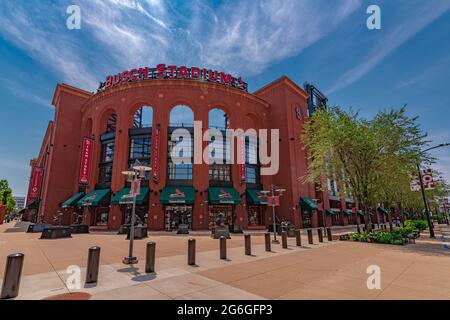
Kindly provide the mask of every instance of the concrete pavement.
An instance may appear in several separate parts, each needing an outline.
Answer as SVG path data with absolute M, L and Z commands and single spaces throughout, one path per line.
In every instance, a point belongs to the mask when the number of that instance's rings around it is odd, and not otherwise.
M 2 280 L 7 255 L 13 252 L 21 252 L 25 254 L 24 270 L 18 299 L 65 299 L 69 298 L 90 299 L 304 299 L 450 299 L 450 253 L 441 239 L 431 239 L 421 236 L 416 245 L 398 246 L 336 241 L 317 244 L 317 233 L 314 234 L 315 245 L 308 245 L 306 235 L 302 235 L 302 247 L 295 247 L 295 238 L 288 238 L 289 249 L 282 249 L 280 245 L 272 245 L 273 252 L 265 252 L 263 234 L 252 235 L 252 256 L 244 256 L 244 240 L 242 235 L 234 235 L 228 242 L 228 260 L 219 260 L 218 241 L 204 235 L 196 235 L 197 245 L 197 266 L 187 266 L 187 241 L 192 235 L 150 235 L 149 240 L 135 240 L 135 252 L 140 261 L 132 268 L 121 263 L 123 256 L 127 254 L 128 242 L 125 237 L 112 234 L 73 235 L 71 239 L 39 240 L 39 234 L 27 234 L 22 231 L 11 232 L 6 230 L 17 227 L 11 224 L 0 226 L 0 275 Z M 101 246 L 101 263 L 99 281 L 96 285 L 84 285 L 88 248 L 94 245 Z M 156 273 L 144 274 L 145 246 L 150 239 L 156 243 Z M 367 285 L 369 265 L 378 265 L 381 271 L 381 289 L 368 290 Z M 67 268 L 72 265 L 79 266 L 81 273 L 81 289 L 71 289 Z M 443 234 L 450 234 L 450 229 L 443 227 Z

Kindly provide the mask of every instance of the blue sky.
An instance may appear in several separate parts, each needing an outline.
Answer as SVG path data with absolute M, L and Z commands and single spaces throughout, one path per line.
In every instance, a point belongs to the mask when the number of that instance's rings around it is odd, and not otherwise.
M 126 0 L 81 1 L 1 0 L 0 5 L 0 136 L 0 178 L 8 178 L 15 195 L 25 195 L 29 176 L 28 160 L 37 156 L 48 120 L 53 119 L 53 108 L 49 105 L 56 83 L 63 82 L 91 91 L 95 90 L 99 81 L 104 79 L 106 75 L 136 66 L 153 66 L 159 63 L 211 67 L 242 76 L 253 91 L 285 74 L 300 85 L 306 81 L 315 83 L 329 98 L 330 103 L 358 109 L 364 117 L 372 117 L 378 110 L 407 104 L 410 115 L 418 115 L 422 127 L 435 143 L 450 142 L 450 17 L 450 0 L 407 0 L 367 1 L 363 0 L 221 1 L 138 1 Z M 66 8 L 73 3 L 81 7 L 81 30 L 68 30 L 66 26 Z M 381 7 L 381 30 L 369 30 L 366 26 L 366 9 L 372 3 Z M 436 166 L 450 181 L 450 147 L 433 153 L 438 159 Z

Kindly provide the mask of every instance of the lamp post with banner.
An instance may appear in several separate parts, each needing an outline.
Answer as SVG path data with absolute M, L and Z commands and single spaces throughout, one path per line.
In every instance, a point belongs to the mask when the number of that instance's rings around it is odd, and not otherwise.
M 425 193 L 425 189 L 421 170 L 420 165 L 418 162 L 417 166 L 418 174 L 420 185 L 422 195 L 424 203 L 426 216 L 427 216 L 428 227 L 429 227 L 430 238 L 435 238 L 434 227 L 431 218 L 428 204 Z M 422 151 L 421 154 L 431 150 L 436 149 L 441 147 L 450 146 L 450 143 L 443 143 L 436 146 L 428 148 Z
M 132 208 L 130 228 L 130 232 L 129 239 L 130 237 L 129 247 L 129 251 L 128 256 L 123 258 L 123 264 L 136 264 L 138 261 L 137 257 L 133 257 L 133 249 L 135 228 L 135 224 L 136 218 L 135 214 L 136 208 L 136 198 L 140 193 L 140 183 L 142 179 L 145 179 L 146 172 L 150 172 L 151 168 L 142 164 L 137 160 L 133 164 L 128 171 L 124 171 L 121 173 L 127 176 L 127 181 L 131 183 L 131 185 L 129 197 L 132 197 Z
M 276 229 L 276 224 L 275 207 L 277 204 L 277 201 L 279 206 L 279 197 L 283 195 L 283 194 L 286 190 L 279 187 L 273 184 L 269 186 L 270 190 L 264 190 L 260 192 L 267 196 L 269 194 L 270 194 L 270 198 L 268 204 L 270 206 L 272 206 L 273 222 L 273 229 L 274 237 L 272 241 L 272 243 L 279 243 L 279 240 L 277 240 L 276 235 L 277 230 Z

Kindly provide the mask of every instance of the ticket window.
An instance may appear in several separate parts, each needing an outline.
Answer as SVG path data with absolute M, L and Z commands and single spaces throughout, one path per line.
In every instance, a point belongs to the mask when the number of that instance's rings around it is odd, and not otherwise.
M 224 224 L 227 225 L 233 224 L 233 206 L 231 205 L 210 205 L 209 208 L 209 228 L 211 228 L 216 225 L 216 220 L 217 222 L 218 218 L 222 216 L 224 220 Z
M 192 229 L 192 206 L 166 206 L 166 230 L 169 231 L 173 230 L 177 230 L 180 224 L 188 225 L 188 229 Z
M 258 206 L 254 205 L 256 206 L 248 206 L 248 225 L 251 226 L 265 226 L 265 211 L 263 206 Z
M 108 222 L 109 214 L 109 207 L 97 207 L 95 211 L 95 216 L 94 225 L 99 226 L 107 226 Z

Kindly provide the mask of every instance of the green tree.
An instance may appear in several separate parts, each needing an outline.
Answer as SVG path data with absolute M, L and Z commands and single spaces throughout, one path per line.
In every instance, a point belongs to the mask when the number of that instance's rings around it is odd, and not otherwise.
M 0 180 L 0 203 L 6 205 L 6 215 L 7 215 L 11 214 L 14 210 L 16 204 L 14 199 L 12 196 L 12 189 L 10 188 L 7 180 L 3 179 L 4 180 Z
M 344 177 L 348 182 L 352 195 L 362 208 L 365 216 L 366 229 L 370 230 L 369 208 L 376 203 L 386 199 L 386 192 L 388 196 L 388 201 L 392 202 L 395 198 L 394 192 L 395 186 L 389 178 L 391 172 L 401 169 L 398 174 L 402 176 L 402 181 L 406 181 L 404 174 L 411 168 L 412 164 L 427 160 L 420 152 L 421 148 L 426 144 L 425 136 L 421 131 L 417 123 L 417 118 L 408 117 L 404 108 L 379 112 L 373 120 L 361 119 L 358 114 L 352 110 L 347 112 L 338 107 L 332 107 L 327 109 L 317 110 L 304 126 L 302 137 L 304 144 L 310 152 L 307 175 L 302 179 L 306 182 L 317 183 L 323 180 L 323 176 L 329 176 L 333 173 L 342 181 Z

